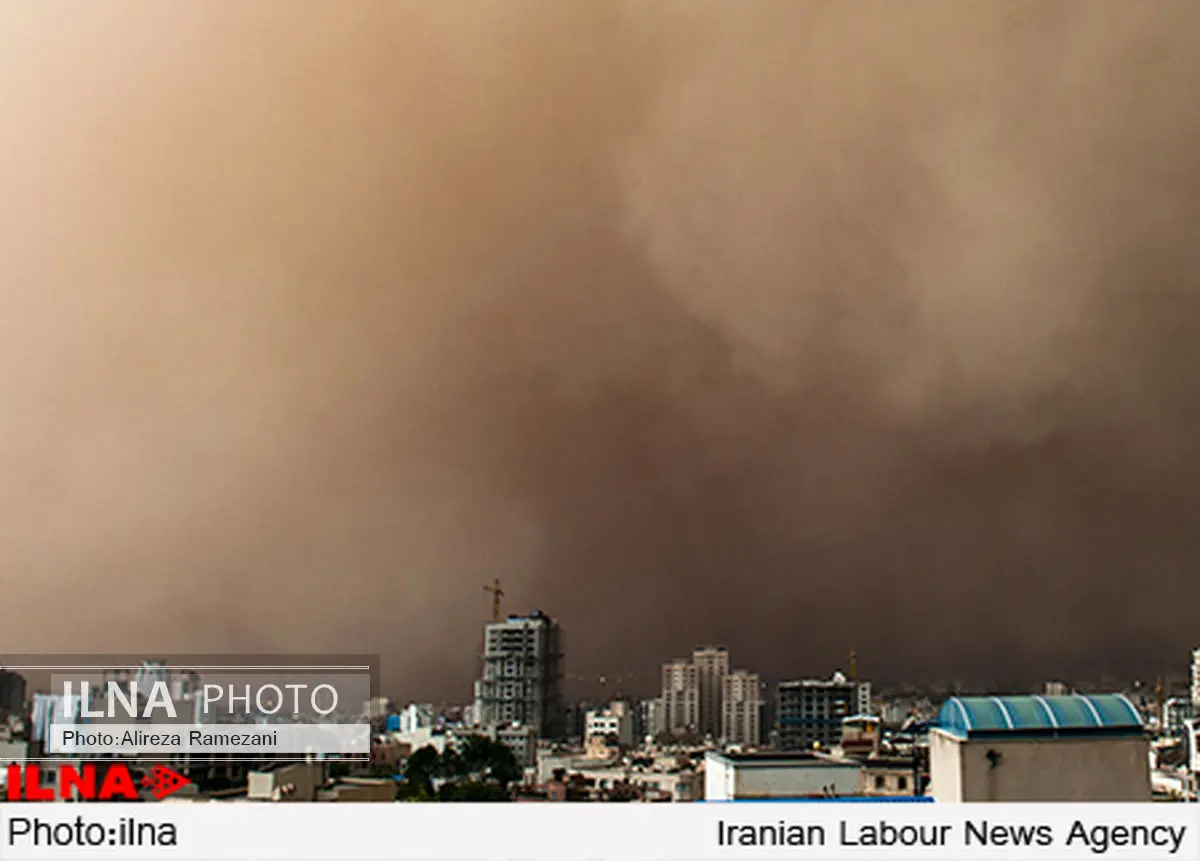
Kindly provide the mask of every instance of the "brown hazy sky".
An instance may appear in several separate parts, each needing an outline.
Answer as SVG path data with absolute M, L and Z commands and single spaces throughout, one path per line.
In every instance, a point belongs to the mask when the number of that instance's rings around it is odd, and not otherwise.
M 1200 6 L 1194 0 L 593 2 L 285 0 L 32 2 L 0 4 L 0 649 L 11 651 L 379 651 L 395 697 L 466 699 L 491 577 L 505 581 L 511 611 L 543 607 L 564 621 L 572 674 L 639 673 L 650 687 L 657 663 L 709 640 L 729 644 L 736 662 L 774 676 L 825 673 L 857 647 L 863 673 L 878 679 L 1126 674 L 1183 666 L 1197 640 L 1200 450 Z

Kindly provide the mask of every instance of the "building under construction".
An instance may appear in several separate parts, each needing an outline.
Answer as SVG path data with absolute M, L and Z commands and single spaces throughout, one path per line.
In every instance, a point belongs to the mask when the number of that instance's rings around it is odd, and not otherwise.
M 562 634 L 557 621 L 538 610 L 526 617 L 514 616 L 485 625 L 482 678 L 475 683 L 475 721 L 484 726 L 518 724 L 535 727 L 540 738 L 558 738 L 563 735 L 565 714 L 562 693 Z

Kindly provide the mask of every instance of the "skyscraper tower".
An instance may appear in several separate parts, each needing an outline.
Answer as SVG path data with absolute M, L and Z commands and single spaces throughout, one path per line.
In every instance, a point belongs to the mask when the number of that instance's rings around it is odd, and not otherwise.
M 698 729 L 701 734 L 719 738 L 722 731 L 723 708 L 725 684 L 730 668 L 728 648 L 719 645 L 700 647 L 693 651 L 692 662 L 697 671 L 699 702 Z
M 505 620 L 488 623 L 485 628 L 482 678 L 476 682 L 476 720 L 484 726 L 518 724 L 535 727 L 540 738 L 560 738 L 564 732 L 564 712 L 561 688 L 562 676 L 562 635 L 558 622 L 539 610 L 526 617 L 510 616 Z

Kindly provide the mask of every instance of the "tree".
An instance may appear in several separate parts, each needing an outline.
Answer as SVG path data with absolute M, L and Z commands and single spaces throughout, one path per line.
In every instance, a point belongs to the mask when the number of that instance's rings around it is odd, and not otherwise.
M 468 737 L 462 744 L 461 759 L 465 769 L 465 773 L 478 773 L 486 770 L 490 763 L 491 746 L 495 743 L 485 736 L 475 735 Z
M 489 775 L 504 788 L 520 779 L 523 772 L 511 750 L 505 744 L 493 742 L 490 747 L 488 765 Z
M 511 750 L 505 744 L 483 736 L 475 735 L 469 737 L 463 742 L 461 751 L 457 755 L 463 769 L 459 773 L 465 775 L 485 774 L 504 788 L 520 779 L 522 771 Z
M 444 779 L 452 779 L 466 776 L 469 772 L 465 762 L 453 747 L 446 747 L 439 759 L 436 775 Z
M 402 790 L 411 795 L 423 795 L 429 798 L 435 797 L 432 782 L 440 764 L 440 756 L 434 747 L 428 745 L 411 754 L 404 766 L 404 783 L 408 786 Z

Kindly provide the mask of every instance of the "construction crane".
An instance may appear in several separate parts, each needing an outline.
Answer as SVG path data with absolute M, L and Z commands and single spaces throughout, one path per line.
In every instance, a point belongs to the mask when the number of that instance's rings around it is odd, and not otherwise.
M 485 592 L 491 593 L 492 597 L 492 617 L 493 621 L 499 621 L 500 615 L 501 600 L 505 594 L 501 587 L 501 582 L 497 577 L 491 585 L 482 586 Z

